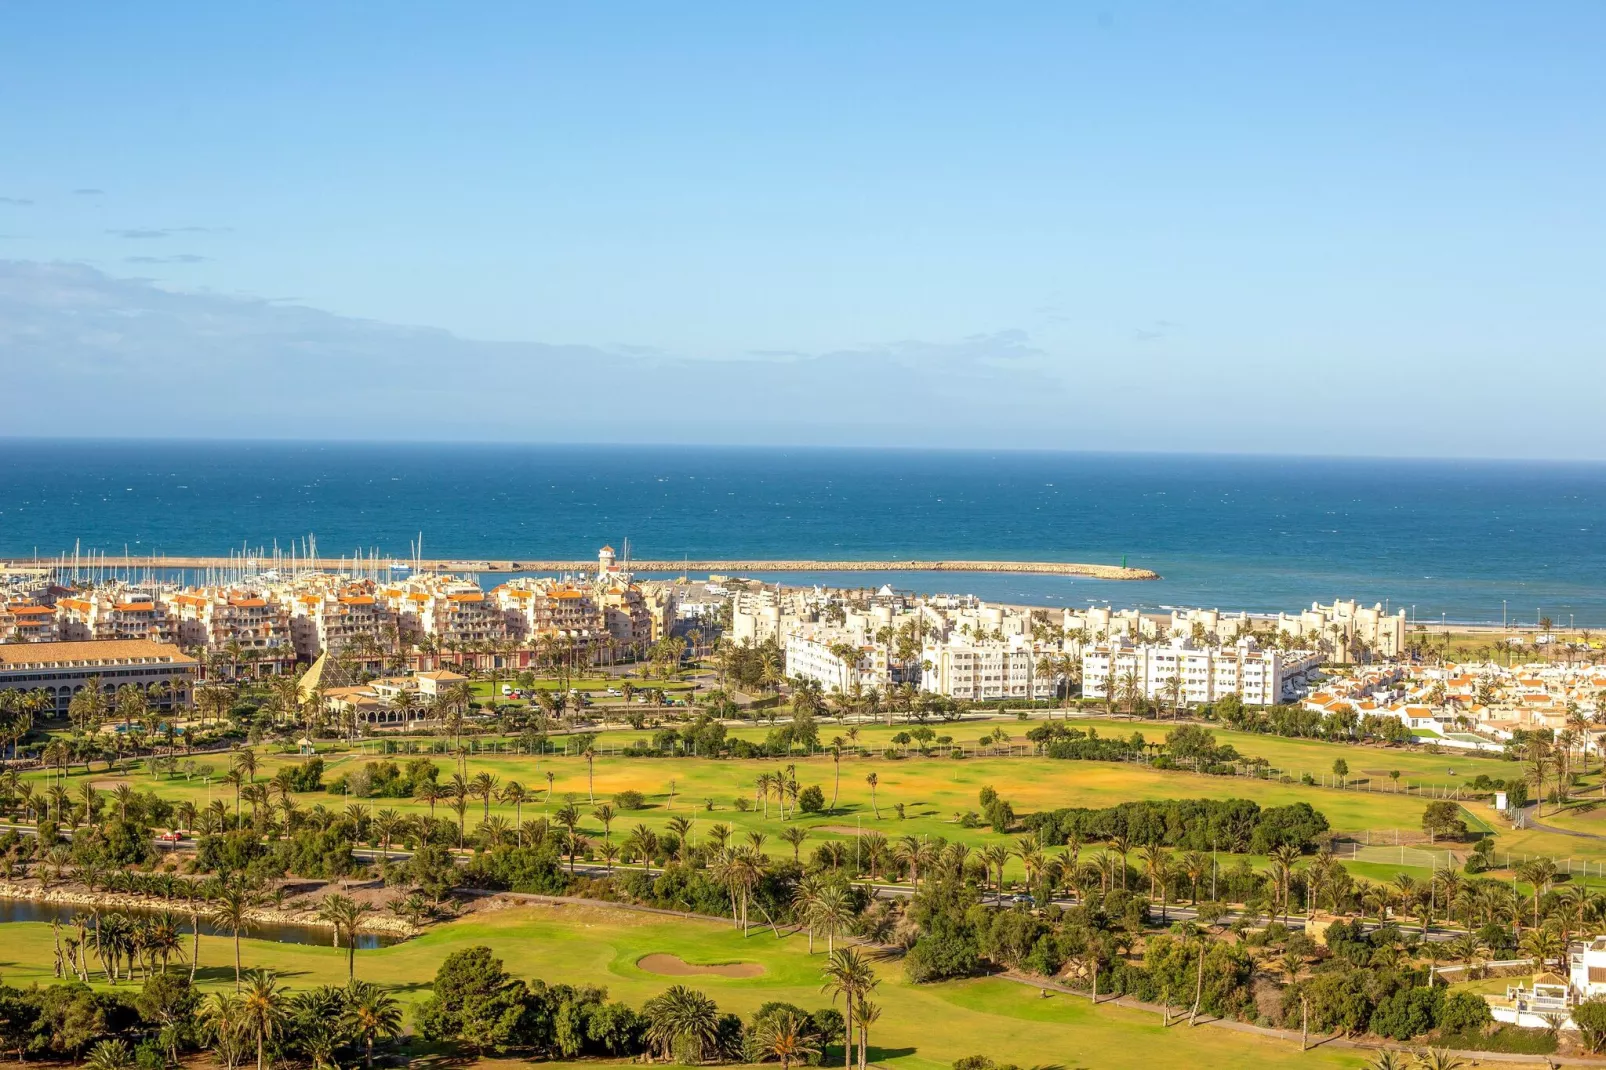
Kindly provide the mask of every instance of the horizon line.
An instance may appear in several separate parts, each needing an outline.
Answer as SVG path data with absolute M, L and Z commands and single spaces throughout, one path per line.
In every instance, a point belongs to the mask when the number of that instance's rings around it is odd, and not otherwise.
M 691 442 L 640 440 L 603 440 L 595 441 L 475 438 L 442 439 L 238 437 L 163 435 L 0 435 L 0 444 L 84 444 L 133 443 L 151 445 L 194 445 L 359 447 L 510 448 L 597 450 L 653 449 L 670 450 L 790 451 L 979 454 L 995 453 L 1076 455 L 1109 457 L 1198 458 L 1304 461 L 1373 461 L 1598 466 L 1606 465 L 1606 457 L 1503 456 L 1476 454 L 1287 453 L 1237 450 L 1098 449 L 1068 446 L 978 445 L 955 446 L 891 443 L 745 442 Z

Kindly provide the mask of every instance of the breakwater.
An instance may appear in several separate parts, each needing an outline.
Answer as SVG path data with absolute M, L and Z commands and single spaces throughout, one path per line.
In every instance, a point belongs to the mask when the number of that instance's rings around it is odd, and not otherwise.
M 1005 573 L 1082 576 L 1108 580 L 1159 580 L 1159 574 L 1147 569 L 1090 563 L 968 560 L 837 560 L 688 559 L 682 560 L 632 560 L 620 566 L 639 573 L 704 573 L 737 574 L 776 572 L 918 572 Z M 515 559 L 493 560 L 428 559 L 409 563 L 423 572 L 587 572 L 597 569 L 596 560 Z M 95 556 L 93 566 L 117 569 L 237 569 L 243 566 L 265 568 L 287 563 L 283 559 L 204 556 Z M 343 557 L 296 561 L 299 566 L 330 570 L 353 567 L 354 561 Z M 61 558 L 11 562 L 26 567 L 59 567 Z

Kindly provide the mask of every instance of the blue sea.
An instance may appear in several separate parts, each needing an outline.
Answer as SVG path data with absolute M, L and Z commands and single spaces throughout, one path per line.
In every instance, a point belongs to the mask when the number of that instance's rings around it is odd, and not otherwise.
M 1559 625 L 1606 626 L 1606 466 L 1596 464 L 907 450 L 565 446 L 64 441 L 0 440 L 0 558 L 95 548 L 111 553 L 224 554 L 232 547 L 286 547 L 312 533 L 324 557 L 373 550 L 401 558 L 421 531 L 425 556 L 441 558 L 588 558 L 606 542 L 642 558 L 1015 559 L 1126 563 L 1159 571 L 1158 582 L 1122 583 L 1073 577 L 904 573 L 782 576 L 773 578 L 956 593 L 1044 605 L 1191 606 L 1270 612 L 1343 597 L 1404 607 L 1420 621 L 1497 622 L 1551 616 Z

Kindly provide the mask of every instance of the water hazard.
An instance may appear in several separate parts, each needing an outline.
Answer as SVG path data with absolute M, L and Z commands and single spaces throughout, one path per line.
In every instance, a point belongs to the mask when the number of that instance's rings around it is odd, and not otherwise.
M 48 924 L 58 920 L 64 925 L 76 925 L 80 916 L 91 926 L 93 911 L 84 905 L 0 898 L 0 922 L 35 922 Z M 294 944 L 333 946 L 334 942 L 333 930 L 325 927 L 282 923 L 254 923 L 242 933 L 242 937 Z M 404 937 L 377 933 L 359 933 L 356 947 L 366 950 L 401 943 Z M 232 932 L 201 915 L 200 921 L 201 935 L 232 938 Z M 119 906 L 102 908 L 102 913 L 119 913 L 129 916 L 147 916 L 160 912 L 153 908 Z M 180 918 L 187 935 L 189 931 L 189 914 L 182 904 L 175 904 L 174 914 Z

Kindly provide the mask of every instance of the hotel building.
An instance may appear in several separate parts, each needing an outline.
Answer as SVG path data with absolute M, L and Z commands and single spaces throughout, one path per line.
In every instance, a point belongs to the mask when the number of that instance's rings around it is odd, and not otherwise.
M 148 690 L 159 684 L 164 686 L 151 692 L 151 700 L 160 708 L 188 705 L 196 678 L 197 662 L 174 645 L 145 639 L 62 641 L 49 643 L 0 645 L 0 690 L 44 691 L 58 714 L 66 712 L 73 695 L 96 680 L 109 699 L 124 684 L 132 684 Z

